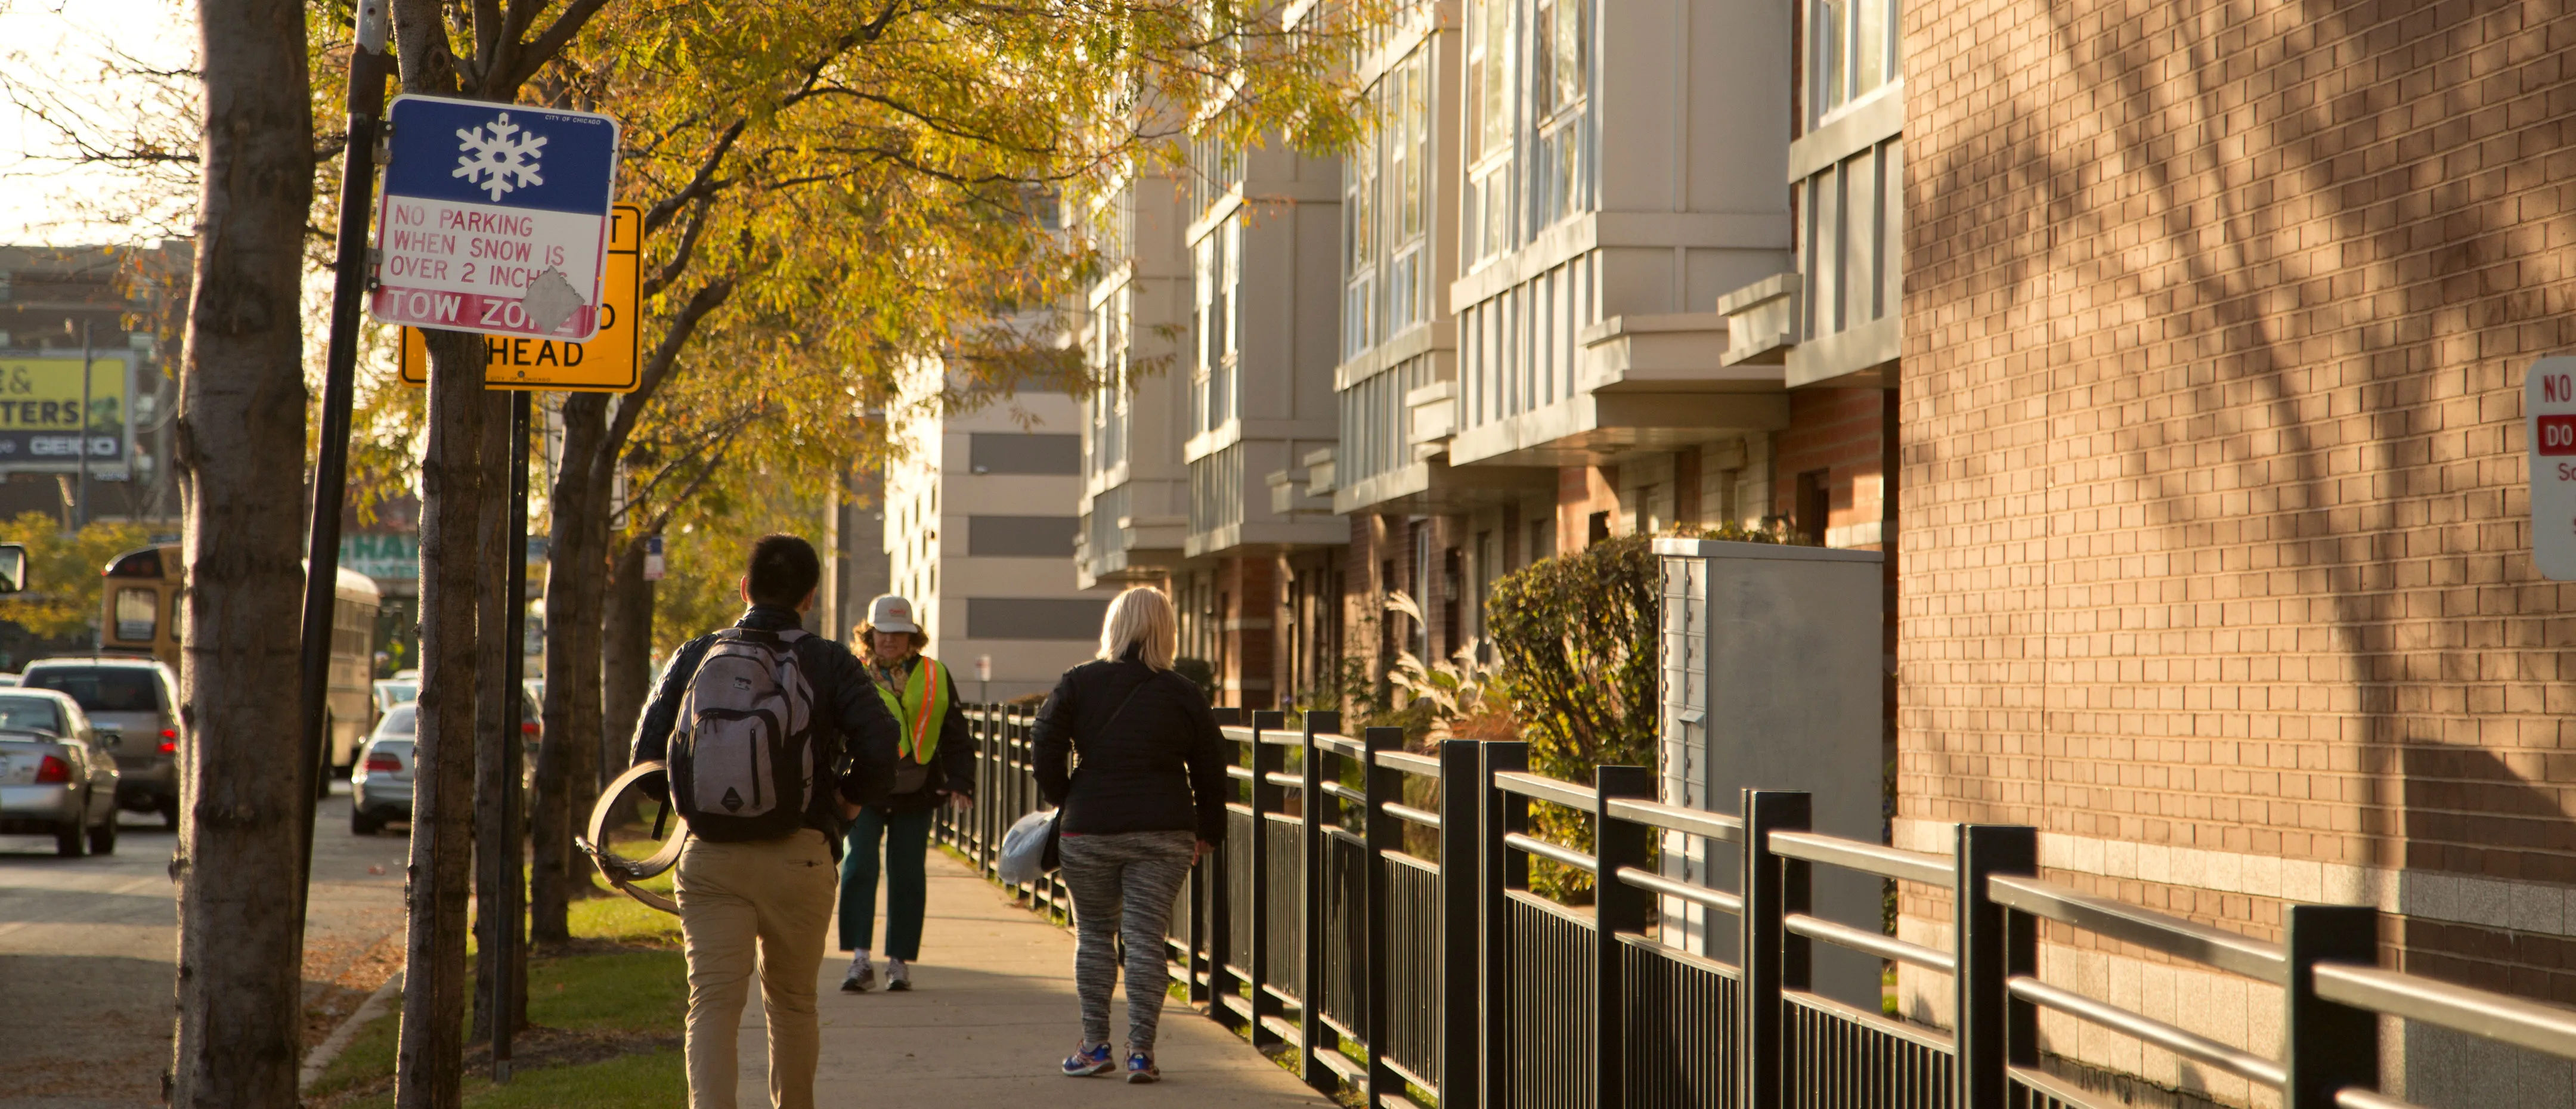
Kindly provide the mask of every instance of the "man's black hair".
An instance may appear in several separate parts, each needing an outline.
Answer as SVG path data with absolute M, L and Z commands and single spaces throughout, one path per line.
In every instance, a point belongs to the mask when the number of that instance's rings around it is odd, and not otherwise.
M 771 534 L 761 538 L 752 546 L 747 565 L 747 592 L 752 603 L 790 608 L 800 605 L 818 587 L 821 571 L 819 558 L 810 544 L 800 537 L 784 534 Z

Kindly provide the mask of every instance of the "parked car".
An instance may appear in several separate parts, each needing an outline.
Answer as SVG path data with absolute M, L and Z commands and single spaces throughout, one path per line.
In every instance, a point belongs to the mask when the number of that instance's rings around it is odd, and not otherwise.
M 20 684 L 21 678 L 19 674 L 13 673 L 0 672 L 0 687 L 13 687 Z
M 413 757 L 417 739 L 417 701 L 407 701 L 388 709 L 361 750 L 352 777 L 351 832 L 356 835 L 375 835 L 390 821 L 410 821 L 413 804 L 414 769 Z M 536 749 L 533 701 L 523 701 L 522 729 L 525 745 L 525 768 L 533 769 Z
M 380 715 L 391 710 L 394 706 L 415 701 L 418 695 L 419 685 L 417 678 L 376 679 L 372 686 L 376 710 Z
M 144 657 L 65 657 L 30 662 L 22 676 L 21 688 L 54 690 L 67 695 L 83 711 L 97 732 L 112 733 L 113 741 L 107 743 L 121 776 L 114 795 L 119 806 L 131 811 L 160 813 L 166 826 L 175 829 L 179 822 L 179 764 L 188 736 L 177 714 L 176 677 L 164 663 Z
M 40 690 L 0 692 L 0 834 L 53 834 L 59 856 L 110 855 L 116 850 L 119 772 L 112 748 L 120 737 L 96 729 L 73 699 L 60 693 Z
M 355 835 L 374 835 L 389 821 L 410 821 L 413 802 L 413 760 L 417 729 L 417 702 L 405 702 L 388 709 L 362 748 L 352 778 L 351 832 Z

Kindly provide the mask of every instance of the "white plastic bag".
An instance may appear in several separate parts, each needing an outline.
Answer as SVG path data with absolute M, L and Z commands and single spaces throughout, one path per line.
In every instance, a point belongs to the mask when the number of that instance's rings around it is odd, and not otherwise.
M 1030 813 L 1014 823 L 1005 834 L 998 864 L 998 879 L 1006 885 L 1034 883 L 1045 873 L 1043 862 L 1057 810 L 1050 809 Z

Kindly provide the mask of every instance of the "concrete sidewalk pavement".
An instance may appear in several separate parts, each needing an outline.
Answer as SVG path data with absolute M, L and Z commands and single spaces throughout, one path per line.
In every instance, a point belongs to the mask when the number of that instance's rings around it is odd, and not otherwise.
M 913 991 L 846 994 L 837 990 L 848 958 L 833 950 L 820 970 L 822 1051 L 816 1089 L 818 1106 L 919 1106 L 928 1109 L 982 1109 L 1043 1104 L 1064 1109 L 1162 1104 L 1255 1109 L 1329 1109 L 1332 1104 L 1238 1038 L 1176 1000 L 1166 1004 L 1157 1055 L 1164 1082 L 1135 1088 L 1112 1076 L 1068 1080 L 1056 1068 L 1080 1038 L 1072 975 L 1073 935 L 1012 903 L 1002 891 L 935 849 L 929 860 L 928 909 L 922 959 L 912 967 Z M 743 1016 L 740 1105 L 767 1106 L 764 1029 L 756 991 Z M 1113 998 L 1112 1024 L 1123 1037 L 1125 1000 Z

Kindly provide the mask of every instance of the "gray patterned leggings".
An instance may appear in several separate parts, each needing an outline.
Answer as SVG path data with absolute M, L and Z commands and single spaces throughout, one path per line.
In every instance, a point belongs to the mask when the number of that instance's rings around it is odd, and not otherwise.
M 1118 975 L 1118 941 L 1123 939 L 1128 985 L 1128 1045 L 1133 1051 L 1152 1052 L 1168 982 L 1165 941 L 1170 913 L 1190 870 L 1196 837 L 1191 831 L 1154 831 L 1089 835 L 1065 834 L 1060 843 L 1061 875 L 1074 901 L 1077 932 L 1075 974 L 1085 1045 L 1109 1043 L 1109 999 Z

